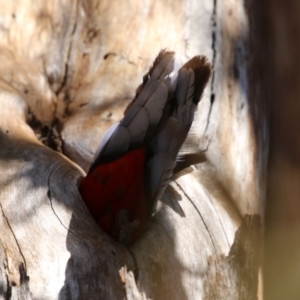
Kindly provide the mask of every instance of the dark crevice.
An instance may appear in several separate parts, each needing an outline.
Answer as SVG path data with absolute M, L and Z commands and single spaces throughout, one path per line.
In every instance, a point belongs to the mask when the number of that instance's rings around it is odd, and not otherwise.
M 54 119 L 51 124 L 40 121 L 33 113 L 30 109 L 27 115 L 27 123 L 33 130 L 38 140 L 39 140 L 46 146 L 58 152 L 62 153 L 62 146 L 63 142 L 61 134 L 62 129 L 62 125 L 61 118 L 57 114 L 57 109 L 58 105 L 57 102 L 53 101 L 54 109 L 53 116 L 54 114 Z M 72 45 L 72 38 L 75 32 L 77 24 L 78 12 L 78 1 L 74 1 L 74 17 L 72 12 L 72 17 L 73 19 L 69 35 L 69 42 L 67 45 L 66 56 L 64 59 L 64 67 L 61 82 L 58 82 L 59 86 L 53 93 L 58 96 L 65 87 L 67 83 L 69 70 L 69 62 L 71 53 Z M 54 85 L 55 79 L 45 71 L 45 76 L 46 75 L 50 86 Z M 26 90 L 23 92 L 28 93 L 28 91 Z M 45 65 L 44 68 L 46 70 Z
M 139 278 L 139 270 L 140 270 L 139 268 L 138 261 L 135 256 L 133 251 L 131 251 L 131 250 L 128 246 L 127 249 L 132 258 L 134 265 L 134 270 L 133 272 L 136 283 L 137 282 Z
M 201 153 L 202 154 L 205 156 L 207 162 L 207 157 L 205 153 L 208 152 L 208 148 L 209 149 L 212 138 L 213 137 L 210 137 L 207 142 L 205 149 L 202 150 Z M 193 166 L 197 169 L 199 169 L 199 165 L 201 164 L 196 164 Z
M 54 150 L 55 151 L 62 153 L 62 139 L 61 135 L 62 125 L 59 119 L 55 118 L 51 124 L 47 124 L 43 123 L 39 120 L 36 117 L 30 109 L 27 114 L 27 124 L 31 127 L 35 134 L 38 140 L 40 141 L 46 146 Z
M 5 300 L 9 300 L 11 299 L 12 291 L 12 283 L 10 282 L 8 272 L 10 271 L 6 270 L 6 275 L 5 273 L 6 281 L 6 286 L 7 284 L 6 289 L 8 290 L 4 291 L 3 289 L 3 292 L 5 292 Z M 8 265 L 7 264 L 6 269 L 8 269 Z M 7 261 L 7 258 L 6 259 Z
M 109 52 L 107 53 L 103 56 L 104 61 L 105 60 L 109 59 L 107 58 L 111 56 L 115 56 L 118 54 L 114 52 Z
M 28 284 L 29 280 L 29 276 L 27 276 L 26 269 L 26 268 L 22 262 L 19 266 L 20 279 L 20 283 L 23 284 Z
M 70 47 L 68 50 L 67 61 L 65 62 L 64 73 L 62 81 L 60 86 L 55 93 L 57 95 L 61 94 L 60 93 L 66 85 L 68 76 L 69 61 L 70 53 Z
M 5 300 L 10 300 L 12 295 L 12 288 L 10 284 L 9 283 L 9 279 L 7 275 L 7 280 L 8 284 L 7 287 L 7 291 L 5 295 Z
M 213 53 L 212 62 L 212 68 L 214 71 L 214 68 L 216 60 L 217 50 L 216 46 L 216 42 L 217 36 L 216 38 L 217 30 L 217 0 L 214 0 L 213 4 L 212 21 L 212 49 Z M 210 106 L 207 118 L 207 123 L 205 128 L 204 135 L 204 137 L 206 133 L 209 126 L 212 109 L 215 99 L 214 83 L 215 79 L 215 71 L 212 72 L 211 85 Z
M 56 94 L 57 95 L 61 94 L 60 93 L 66 85 L 68 77 L 69 63 L 71 53 L 72 45 L 72 38 L 75 32 L 77 24 L 78 12 L 78 1 L 74 1 L 75 3 L 74 5 L 75 15 L 72 26 L 69 39 L 70 38 L 66 56 L 64 72 L 62 81 L 60 87 L 57 89 Z
M 3 211 L 3 208 L 0 203 L 0 207 L 4 218 L 13 236 L 17 246 L 19 250 L 19 252 L 22 257 L 23 262 L 18 260 L 17 262 L 15 258 L 10 257 L 11 260 L 15 260 L 15 262 L 19 264 L 19 276 L 20 280 L 17 284 L 10 276 L 15 272 L 9 269 L 9 265 L 7 253 L 5 247 L 1 243 L 1 253 L 3 249 L 4 256 L 5 257 L 1 256 L 2 262 L 2 267 L 0 271 L 2 271 L 2 277 L 3 281 L 0 284 L 0 299 L 8 300 L 15 299 L 13 291 L 13 288 L 17 289 L 17 295 L 20 291 L 27 300 L 27 296 L 30 295 L 29 282 L 29 276 L 27 276 L 26 266 L 26 262 L 22 252 L 16 238 L 8 221 L 8 220 Z M 5 279 L 5 284 L 4 282 Z
M 0 207 L 3 217 L 5 220 L 13 236 L 17 246 L 19 250 L 19 252 L 23 260 L 25 268 L 24 266 L 25 273 L 27 268 L 26 265 L 26 261 L 21 249 L 21 248 L 15 235 L 6 216 L 5 216 L 3 208 L 1 202 L 0 203 Z

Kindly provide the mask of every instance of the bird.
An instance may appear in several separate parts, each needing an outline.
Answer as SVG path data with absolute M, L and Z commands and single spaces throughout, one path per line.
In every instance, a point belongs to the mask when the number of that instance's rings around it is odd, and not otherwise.
M 101 229 L 118 242 L 127 246 L 134 244 L 141 236 L 146 229 L 156 208 L 157 202 L 162 196 L 171 179 L 172 173 L 178 161 L 179 152 L 188 134 L 194 119 L 194 115 L 206 85 L 211 75 L 211 66 L 205 56 L 195 56 L 180 67 L 175 58 L 175 52 L 162 50 L 156 58 L 152 66 L 144 76 L 142 82 L 136 90 L 135 96 L 125 110 L 123 119 L 109 128 L 100 144 L 87 174 L 80 183 L 79 188 L 81 196 L 92 216 Z

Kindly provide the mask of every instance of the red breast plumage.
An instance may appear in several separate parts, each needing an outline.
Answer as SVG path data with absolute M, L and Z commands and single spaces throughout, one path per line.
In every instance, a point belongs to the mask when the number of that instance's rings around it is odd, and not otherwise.
M 174 52 L 161 51 L 150 70 L 143 78 L 143 82 L 138 88 L 135 97 L 125 111 L 123 119 L 118 124 L 114 124 L 108 131 L 95 154 L 95 158 L 87 175 L 80 184 L 79 189 L 83 199 L 95 220 L 104 231 L 116 240 L 124 244 L 133 244 L 145 229 L 156 206 L 157 201 L 162 195 L 169 181 L 173 171 L 178 153 L 188 133 L 193 121 L 195 111 L 211 72 L 210 66 L 205 57 L 201 56 L 194 57 L 179 69 L 174 61 Z

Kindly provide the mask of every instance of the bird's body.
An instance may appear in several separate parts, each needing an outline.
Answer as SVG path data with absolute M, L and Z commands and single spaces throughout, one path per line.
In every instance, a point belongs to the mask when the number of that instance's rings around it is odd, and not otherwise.
M 86 177 L 81 181 L 80 189 L 82 196 L 93 217 L 101 228 L 115 239 L 119 240 L 119 228 L 118 224 L 114 224 L 117 215 L 121 210 L 125 210 L 131 213 L 128 219 L 130 223 L 140 219 L 139 229 L 134 232 L 130 238 L 134 241 L 145 228 L 146 225 L 147 213 L 144 181 L 145 165 L 145 149 L 138 149 L 130 152 L 115 161 L 101 164 L 96 168 Z M 96 197 L 98 201 L 94 201 Z
M 142 84 L 137 90 L 136 97 L 126 109 L 123 120 L 109 129 L 97 152 L 93 163 L 87 175 L 82 181 L 79 188 L 83 199 L 94 218 L 101 228 L 113 238 L 125 244 L 131 244 L 139 237 L 144 230 L 156 206 L 157 201 L 164 191 L 170 179 L 178 153 L 187 135 L 193 121 L 194 113 L 210 74 L 210 66 L 205 57 L 195 57 L 178 70 L 174 60 L 174 53 L 162 51 L 155 61 L 153 66 L 145 76 Z

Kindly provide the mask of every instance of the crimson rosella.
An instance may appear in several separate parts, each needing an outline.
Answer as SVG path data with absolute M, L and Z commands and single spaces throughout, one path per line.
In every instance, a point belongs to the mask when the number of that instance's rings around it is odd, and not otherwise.
M 176 163 L 176 158 L 193 122 L 194 114 L 203 91 L 211 73 L 211 67 L 204 56 L 197 56 L 191 59 L 179 69 L 175 61 L 173 52 L 161 51 L 148 73 L 144 76 L 142 84 L 137 88 L 136 96 L 126 109 L 122 120 L 110 127 L 96 153 L 94 160 L 86 177 L 81 181 L 79 189 L 83 199 L 91 214 L 100 227 L 115 240 L 127 245 L 134 243 L 144 231 L 155 209 L 157 201 L 162 195 L 169 181 Z

